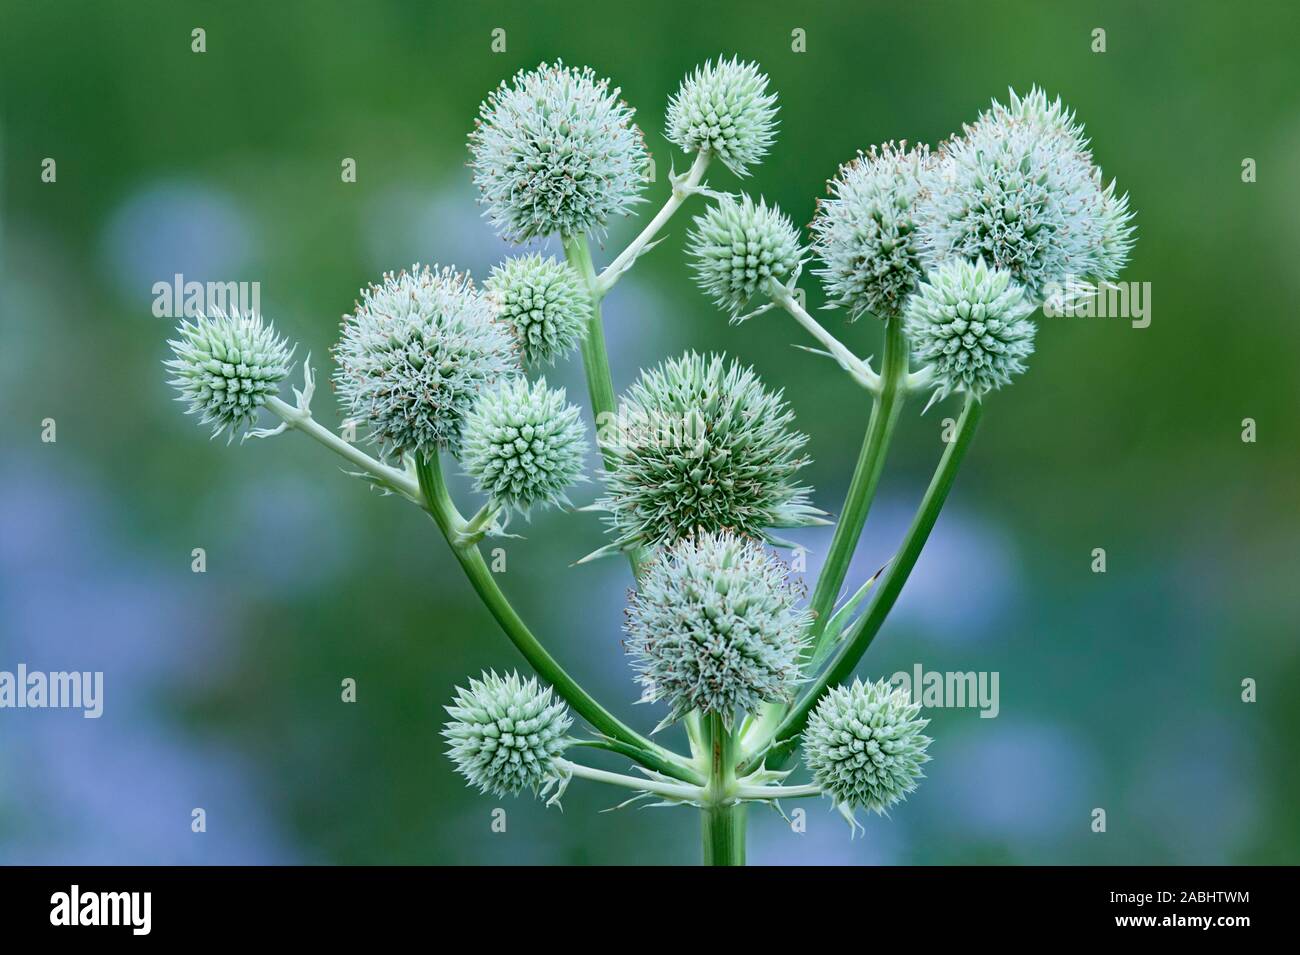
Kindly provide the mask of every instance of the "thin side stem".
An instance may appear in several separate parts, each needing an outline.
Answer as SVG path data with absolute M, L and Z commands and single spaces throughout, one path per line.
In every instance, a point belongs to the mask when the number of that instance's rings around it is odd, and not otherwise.
M 879 393 L 882 386 L 881 378 L 870 367 L 867 363 L 861 360 L 810 315 L 799 303 L 786 286 L 772 279 L 768 288 L 773 299 L 783 308 L 822 345 L 840 365 L 847 372 L 861 385 L 874 393 Z
M 843 645 L 827 667 L 808 688 L 773 735 L 774 745 L 751 756 L 740 772 L 749 773 L 762 764 L 771 769 L 779 768 L 793 751 L 812 710 L 830 686 L 837 685 L 848 678 L 875 637 L 902 590 L 935 524 L 975 433 L 983 410 L 981 402 L 968 395 L 953 440 L 945 450 L 900 548 L 866 613 L 848 629 Z
M 813 784 L 807 784 L 796 786 L 756 786 L 742 785 L 737 788 L 737 796 L 743 799 L 762 800 L 802 798 L 821 795 L 823 791 L 820 786 Z
M 576 777 L 687 801 L 698 801 L 700 797 L 700 787 L 693 785 L 685 785 L 629 776 L 585 766 L 562 758 L 556 760 L 555 764 L 557 768 Z
M 510 639 L 540 677 L 549 684 L 597 731 L 627 745 L 626 754 L 648 768 L 680 780 L 697 784 L 703 782 L 698 772 L 680 757 L 637 733 L 610 713 L 563 669 L 531 632 L 504 596 L 476 544 L 463 542 L 462 527 L 464 523 L 447 490 L 439 461 L 435 457 L 417 462 L 418 480 L 430 511 L 478 595 Z
M 712 155 L 707 150 L 699 152 L 686 176 L 673 180 L 672 194 L 661 209 L 629 246 L 606 267 L 595 280 L 594 291 L 597 298 L 603 298 L 642 253 L 676 211 L 694 192 L 699 185 Z
M 411 475 L 373 458 L 318 423 L 308 411 L 293 406 L 273 396 L 266 401 L 265 407 L 282 419 L 286 426 L 307 435 L 363 471 L 383 486 L 424 508 L 425 503 L 417 482 Z

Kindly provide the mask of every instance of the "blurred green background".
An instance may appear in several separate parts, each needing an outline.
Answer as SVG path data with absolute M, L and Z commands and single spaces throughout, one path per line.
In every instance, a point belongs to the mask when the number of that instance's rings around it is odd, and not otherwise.
M 861 669 L 872 677 L 909 669 L 998 671 L 1001 711 L 931 710 L 934 760 L 918 793 L 855 841 L 826 802 L 808 803 L 808 832 L 796 835 L 774 812 L 752 812 L 750 861 L 765 863 L 1292 863 L 1300 861 L 1300 657 L 1297 653 L 1299 248 L 1300 18 L 1292 4 L 1145 3 L 645 3 L 226 2 L 0 3 L 3 320 L 0 330 L 0 668 L 104 669 L 106 715 L 0 711 L 0 862 L 685 863 L 698 859 L 697 821 L 686 809 L 603 812 L 621 793 L 576 782 L 561 814 L 527 798 L 499 801 L 466 790 L 441 754 L 440 707 L 466 675 L 519 663 L 423 515 L 344 476 L 329 455 L 296 434 L 234 447 L 207 439 L 171 400 L 161 367 L 171 323 L 151 314 L 154 281 L 260 281 L 262 308 L 325 376 L 338 322 L 367 281 L 418 259 L 486 271 L 508 251 L 479 219 L 463 145 L 481 98 L 504 77 L 556 56 L 611 77 L 635 109 L 660 172 L 644 212 L 661 203 L 674 151 L 661 134 L 665 102 L 689 67 L 720 53 L 759 60 L 781 96 L 781 135 L 770 157 L 745 184 L 806 224 L 828 177 L 860 148 L 892 138 L 938 143 L 1007 89 L 1040 84 L 1078 109 L 1103 169 L 1131 194 L 1139 241 L 1125 279 L 1151 283 L 1152 321 L 1047 319 L 1027 376 L 991 399 L 983 427 L 916 576 Z M 608 301 L 606 319 L 618 389 L 642 367 L 688 348 L 727 350 L 785 389 L 816 458 L 808 474 L 821 507 L 838 509 L 867 416 L 866 397 L 775 312 L 735 329 L 691 285 L 682 256 L 684 215 Z M 626 564 L 568 565 L 603 542 L 596 515 L 545 513 L 509 544 L 503 586 L 565 664 L 624 718 L 647 731 L 663 714 L 639 706 L 620 643 Z M 892 553 L 938 456 L 945 403 L 922 417 L 910 404 L 853 571 L 862 580 Z M 878 327 L 825 320 L 864 355 L 877 349 Z M 596 258 L 607 262 L 639 225 L 618 223 Z M 576 360 L 549 375 L 585 397 Z M 314 410 L 331 427 L 340 416 L 327 386 Z M 815 570 L 830 534 L 803 534 Z M 207 549 L 207 574 L 190 573 L 193 547 Z M 722 190 L 743 185 L 719 167 L 709 181 Z M 207 833 L 190 833 L 192 808 L 207 810 Z M 339 702 L 344 677 L 358 681 L 357 703 Z M 1107 549 L 1108 573 L 1090 572 L 1094 547 Z M 356 158 L 357 183 L 340 182 L 342 158 Z M 1258 703 L 1241 702 L 1244 678 L 1258 681 Z M 205 29 L 207 53 L 191 53 L 192 28 Z M 57 421 L 57 443 L 40 442 L 44 418 Z M 1257 161 L 1258 182 L 1242 183 L 1243 158 Z M 497 805 L 508 811 L 504 835 L 489 828 Z M 45 157 L 57 160 L 57 182 L 40 181 Z M 1242 442 L 1242 419 L 1256 419 L 1258 441 Z M 506 52 L 491 52 L 492 29 L 506 30 Z M 1104 835 L 1090 829 L 1095 807 L 1108 813 Z M 791 51 L 793 29 L 806 30 L 806 53 Z M 1106 52 L 1092 53 L 1093 29 L 1106 30 Z M 824 298 L 808 275 L 810 306 Z

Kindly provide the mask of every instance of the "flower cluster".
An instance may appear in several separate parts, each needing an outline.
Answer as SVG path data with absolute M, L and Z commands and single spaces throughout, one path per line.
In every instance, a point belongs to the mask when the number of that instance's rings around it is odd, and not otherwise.
M 527 515 L 533 505 L 569 504 L 564 492 L 575 483 L 586 480 L 583 468 L 587 449 L 586 430 L 577 407 L 567 403 L 565 390 L 548 388 L 544 378 L 530 386 L 527 380 L 518 376 L 482 393 L 465 422 L 461 457 L 466 473 L 473 477 L 479 490 L 496 503 L 511 507 Z
M 774 206 L 769 206 L 761 199 L 756 203 L 746 194 L 738 202 L 727 196 L 695 219 L 688 241 L 688 252 L 693 259 L 698 284 L 721 307 L 737 315 L 753 297 L 767 288 L 769 280 L 785 283 L 799 264 L 801 249 L 798 234 L 788 217 Z
M 916 211 L 921 192 L 921 176 L 931 163 L 929 148 L 923 145 L 907 150 L 906 145 L 889 143 L 863 154 L 844 166 L 827 185 L 831 198 L 821 201 L 811 227 L 814 238 L 813 250 L 824 266 L 817 270 L 832 301 L 847 308 L 852 321 L 867 312 L 887 321 L 900 317 L 905 301 L 924 273 L 921 244 L 917 230 Z
M 292 350 L 285 339 L 277 336 L 273 328 L 254 313 L 243 315 L 216 311 L 210 316 L 198 316 L 193 324 L 184 320 L 178 330 L 180 337 L 168 343 L 175 357 L 164 364 L 175 376 L 168 382 L 178 390 L 178 400 L 188 403 L 187 414 L 199 414 L 201 424 L 213 424 L 213 437 L 227 430 L 231 439 L 240 428 L 247 429 L 257 417 L 259 408 L 278 391 L 278 383 L 288 376 Z
M 906 328 L 917 362 L 931 364 L 939 399 L 954 391 L 968 391 L 978 398 L 1010 382 L 1012 376 L 1025 370 L 1023 359 L 1032 353 L 1035 324 L 1027 318 L 1035 308 L 1008 271 L 988 268 L 982 259 L 974 265 L 958 259 L 933 270 L 909 301 L 906 314 Z
M 797 607 L 800 589 L 788 580 L 789 567 L 755 541 L 723 531 L 686 538 L 660 551 L 645 571 L 627 612 L 627 647 L 642 683 L 653 696 L 666 700 L 672 711 L 665 722 L 674 721 L 692 710 L 719 714 L 729 726 L 736 711 L 755 712 L 761 703 L 789 701 L 799 677 L 799 661 L 811 616 Z
M 881 813 L 913 791 L 922 774 L 921 766 L 931 758 L 925 753 L 932 739 L 921 733 L 929 721 L 919 718 L 920 704 L 912 702 L 906 689 L 892 687 L 888 682 L 865 683 L 855 680 L 852 686 L 834 687 L 825 695 L 812 714 L 803 737 L 804 759 L 818 784 L 840 805 L 850 810 L 860 808 Z
M 502 677 L 493 672 L 483 674 L 480 680 L 471 680 L 468 689 L 458 687 L 452 704 L 444 708 L 451 718 L 442 732 L 448 744 L 448 755 L 466 780 L 482 792 L 498 796 L 517 794 L 525 789 L 540 791 L 561 777 L 554 763 L 568 745 L 567 733 L 572 721 L 562 700 L 553 700 L 553 688 L 541 686 L 535 678 L 524 681 L 514 672 Z
M 719 357 L 690 353 L 644 372 L 624 398 L 618 418 L 644 424 L 643 439 L 606 441 L 602 435 L 602 447 L 607 452 L 606 494 L 600 503 L 609 513 L 611 528 L 620 547 L 674 542 L 697 533 L 730 530 L 749 536 L 764 537 L 768 528 L 797 526 L 816 522 L 821 514 L 808 503 L 809 488 L 795 483 L 795 474 L 809 461 L 799 453 L 808 438 L 790 427 L 794 419 L 780 393 L 765 389 L 753 370 Z
M 382 283 L 365 289 L 353 315 L 344 317 L 341 339 L 334 350 L 337 367 L 334 378 L 338 394 L 351 418 L 368 423 L 371 439 L 393 453 L 432 454 L 443 448 L 458 452 L 464 419 L 484 388 L 519 369 L 514 339 L 508 327 L 495 319 L 493 307 L 467 275 L 445 268 L 437 271 L 416 265 L 409 271 L 385 274 Z
M 768 77 L 753 63 L 743 63 L 737 58 L 706 63 L 684 79 L 677 93 L 670 99 L 666 117 L 666 138 L 688 153 L 707 151 L 714 155 L 738 176 L 747 176 L 750 167 L 765 156 L 774 139 L 776 96 L 767 92 Z
M 469 138 L 471 164 L 489 222 L 505 237 L 516 242 L 553 235 L 576 236 L 601 232 L 612 217 L 627 214 L 647 179 L 647 154 L 640 130 L 632 123 L 633 111 L 589 68 L 577 69 L 558 62 L 516 74 L 512 86 L 502 82 L 481 107 L 480 118 Z
M 591 311 L 590 298 L 582 280 L 568 264 L 539 254 L 511 257 L 495 268 L 483 286 L 497 308 L 499 317 L 515 332 L 523 361 L 527 364 L 551 363 L 571 352 L 585 336 Z
M 1116 196 L 1113 183 L 1104 187 L 1100 170 L 1095 166 L 1083 130 L 1059 99 L 1049 102 L 1042 90 L 1035 88 L 1023 98 L 1012 92 L 1008 106 L 997 102 L 941 150 L 940 160 L 922 177 L 928 195 L 919 208 L 920 234 L 925 245 L 927 266 L 933 268 L 956 256 L 972 262 L 982 258 L 993 266 L 1010 271 L 1037 304 L 1056 290 L 1070 288 L 1074 296 L 1087 291 L 1091 281 L 1113 280 L 1127 260 L 1134 239 L 1127 196 Z

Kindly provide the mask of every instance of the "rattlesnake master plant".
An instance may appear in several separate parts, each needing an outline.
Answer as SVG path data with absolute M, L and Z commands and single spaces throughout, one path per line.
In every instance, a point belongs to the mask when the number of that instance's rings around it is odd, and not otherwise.
M 1075 114 L 1037 89 L 994 106 L 939 149 L 870 144 L 837 172 L 813 220 L 809 245 L 786 216 L 763 202 L 719 192 L 703 180 L 715 158 L 734 175 L 749 175 L 774 143 L 775 98 L 757 65 L 718 58 L 688 75 L 668 106 L 667 139 L 694 157 L 657 214 L 602 271 L 595 268 L 588 239 L 638 202 L 648 155 L 629 108 L 590 69 L 544 64 L 489 93 L 470 141 L 473 173 L 489 222 L 510 240 L 558 237 L 567 262 L 530 255 L 505 260 L 480 291 L 466 274 L 432 266 L 384 276 L 343 321 L 334 380 L 345 417 L 366 427 L 378 458 L 320 425 L 312 414 L 315 377 L 307 365 L 292 405 L 275 394 L 289 370 L 291 347 L 257 317 L 214 315 L 181 325 L 167 368 L 181 400 L 217 432 L 247 430 L 262 407 L 282 421 L 247 437 L 300 431 L 340 455 L 356 477 L 418 506 L 432 518 L 480 598 L 537 676 L 486 674 L 455 693 L 444 733 L 453 765 L 475 787 L 494 796 L 536 791 L 555 803 L 575 777 L 632 789 L 634 797 L 700 811 L 706 863 L 744 862 L 745 806 L 823 795 L 852 820 L 855 809 L 882 813 L 915 789 L 931 746 L 918 703 L 885 683 L 854 680 L 855 671 L 914 568 L 982 417 L 985 399 L 1026 371 L 1035 336 L 1034 310 L 1051 295 L 1075 295 L 1118 274 L 1134 244 L 1128 199 L 1103 183 Z M 772 529 L 828 522 L 800 477 L 806 444 L 781 393 L 739 360 L 695 354 L 655 361 L 617 399 L 604 343 L 601 301 L 653 246 L 675 211 L 701 193 L 714 198 L 690 231 L 686 251 L 699 286 L 734 320 L 783 309 L 862 390 L 861 404 L 833 409 L 867 419 L 863 444 L 810 598 L 772 551 Z M 485 537 L 502 535 L 510 511 L 559 504 L 584 480 L 585 427 L 563 392 L 524 378 L 521 365 L 563 360 L 580 351 L 601 451 L 603 493 L 578 511 L 603 510 L 612 540 L 589 557 L 626 553 L 633 573 L 625 633 L 634 676 L 668 716 L 646 734 L 622 722 L 556 661 L 510 603 L 479 549 Z M 958 420 L 909 529 L 884 569 L 868 581 L 849 581 L 849 571 L 904 403 L 928 393 L 932 402 L 960 396 Z M 811 247 L 828 304 L 882 319 L 878 369 L 811 317 L 798 288 L 804 250 Z M 468 518 L 454 502 L 442 469 L 456 455 L 484 501 Z M 636 766 L 633 776 L 569 758 L 602 750 Z M 788 762 L 802 745 L 807 782 L 791 782 Z M 557 573 L 590 574 L 568 551 L 558 555 Z M 595 546 L 600 523 L 574 513 Z

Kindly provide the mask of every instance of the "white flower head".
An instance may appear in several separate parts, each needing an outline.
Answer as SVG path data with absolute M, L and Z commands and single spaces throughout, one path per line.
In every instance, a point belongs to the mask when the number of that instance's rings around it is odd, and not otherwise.
M 747 176 L 750 168 L 766 155 L 773 141 L 777 110 L 775 94 L 767 92 L 768 78 L 755 63 L 744 63 L 734 58 L 707 62 L 685 78 L 678 91 L 670 100 L 666 117 L 666 137 L 689 154 L 708 150 L 738 176 Z

